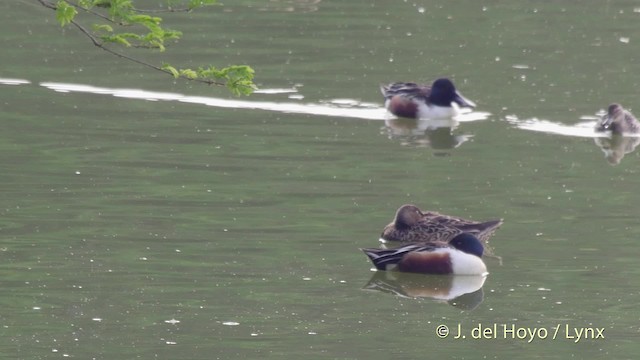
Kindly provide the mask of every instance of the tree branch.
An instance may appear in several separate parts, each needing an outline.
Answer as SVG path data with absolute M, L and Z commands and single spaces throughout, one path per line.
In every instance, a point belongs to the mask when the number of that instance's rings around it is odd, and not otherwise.
M 67 2 L 75 7 L 75 8 L 80 9 L 104 20 L 115 24 L 122 25 L 124 26 L 125 24 L 118 22 L 116 22 L 110 18 L 106 16 L 92 10 L 83 7 L 74 2 L 70 1 L 67 0 Z
M 55 10 L 57 9 L 57 7 L 51 3 L 45 0 L 38 0 L 42 5 L 50 9 Z
M 195 81 L 209 85 L 226 86 L 226 84 L 218 81 L 196 78 L 192 78 L 182 75 L 175 76 L 172 72 L 157 66 L 132 57 L 106 47 L 103 42 L 99 41 L 96 37 L 92 35 L 90 31 L 73 19 L 69 22 L 73 25 L 92 41 L 95 46 L 113 55 L 153 69 L 164 73 L 176 78 L 181 78 L 190 81 Z M 56 5 L 46 0 L 36 0 L 44 6 L 55 11 L 57 10 Z M 89 12 L 93 14 L 105 18 L 101 15 L 98 15 L 93 12 Z M 78 7 L 75 3 L 74 6 Z

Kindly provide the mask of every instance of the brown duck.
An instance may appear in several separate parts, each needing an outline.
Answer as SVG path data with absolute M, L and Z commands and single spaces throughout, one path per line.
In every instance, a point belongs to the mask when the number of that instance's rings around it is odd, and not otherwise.
M 602 132 L 609 131 L 616 135 L 632 134 L 636 134 L 640 132 L 640 122 L 627 110 L 623 108 L 620 104 L 615 103 L 608 106 L 607 112 L 596 125 L 596 131 Z
M 429 211 L 423 212 L 416 205 L 407 204 L 400 207 L 397 211 L 394 220 L 384 228 L 381 236 L 381 240 L 388 241 L 395 241 L 404 243 L 415 242 L 447 242 L 456 236 L 462 233 L 468 233 L 473 235 L 485 243 L 492 236 L 494 232 L 503 222 L 501 219 L 484 222 L 477 222 L 460 218 Z

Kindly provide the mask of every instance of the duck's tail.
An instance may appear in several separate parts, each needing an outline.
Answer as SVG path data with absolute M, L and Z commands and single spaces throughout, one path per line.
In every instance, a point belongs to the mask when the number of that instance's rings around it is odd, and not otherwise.
M 360 249 L 367 255 L 374 265 L 378 270 L 386 270 L 388 266 L 391 266 L 395 264 L 400 260 L 401 256 L 396 258 L 392 256 L 396 251 L 395 249 L 388 249 L 366 248 Z
M 369 258 L 378 270 L 387 270 L 394 267 L 404 256 L 406 254 L 413 251 L 422 250 L 433 247 L 428 245 L 424 246 L 416 245 L 408 245 L 397 248 L 391 249 L 367 248 L 363 248 L 361 249 Z
M 380 84 L 379 88 L 384 98 L 387 99 L 391 97 L 393 97 L 388 93 L 390 86 L 391 85 L 385 84 Z
M 457 227 L 464 232 L 467 232 L 475 236 L 483 242 L 486 242 L 493 234 L 503 223 L 503 219 L 498 219 L 496 220 L 492 220 L 481 223 L 458 226 Z

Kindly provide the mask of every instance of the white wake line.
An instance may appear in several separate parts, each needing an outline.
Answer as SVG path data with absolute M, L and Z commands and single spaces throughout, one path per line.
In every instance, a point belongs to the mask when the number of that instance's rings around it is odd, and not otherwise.
M 32 83 L 28 80 L 21 79 L 7 78 L 0 78 L 0 84 L 7 85 L 19 85 L 30 84 Z
M 139 89 L 113 88 L 99 87 L 90 85 L 50 82 L 41 82 L 40 86 L 59 92 L 75 92 L 88 93 L 133 99 L 141 99 L 149 101 L 174 101 L 197 104 L 221 108 L 252 109 L 289 113 L 351 118 L 371 120 L 389 120 L 389 115 L 385 109 L 375 104 L 365 103 L 350 99 L 336 99 L 322 103 L 306 103 L 235 100 L 198 96 L 191 96 L 175 93 L 147 91 Z M 486 112 L 466 112 L 454 119 L 461 122 L 484 120 L 491 115 Z M 0 84 L 20 84 L 31 83 L 23 79 L 16 83 L 18 79 L 0 79 Z M 259 93 L 268 94 L 273 92 L 282 93 L 283 89 L 263 89 Z M 297 92 L 294 88 L 285 92 Z
M 607 137 L 611 137 L 610 132 L 599 132 L 595 131 L 596 121 L 584 121 L 571 125 L 567 125 L 542 119 L 532 118 L 522 120 L 518 119 L 514 116 L 508 116 L 507 121 L 519 128 L 525 130 L 540 132 L 565 136 L 590 138 Z M 638 134 L 625 134 L 625 137 L 640 137 Z

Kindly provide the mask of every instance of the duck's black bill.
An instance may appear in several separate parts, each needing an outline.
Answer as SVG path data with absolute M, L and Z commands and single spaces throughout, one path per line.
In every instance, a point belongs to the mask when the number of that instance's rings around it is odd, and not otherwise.
M 458 104 L 461 107 L 475 108 L 476 104 L 472 101 L 464 97 L 463 95 L 456 91 L 455 97 L 454 98 L 454 102 Z

